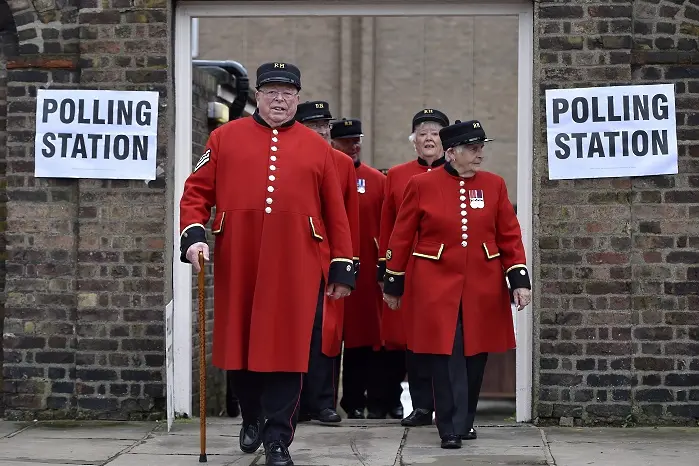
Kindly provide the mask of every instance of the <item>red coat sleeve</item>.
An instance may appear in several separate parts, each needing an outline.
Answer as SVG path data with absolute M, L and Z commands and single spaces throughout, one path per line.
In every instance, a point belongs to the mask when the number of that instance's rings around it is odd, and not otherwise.
M 407 185 L 404 198 L 399 208 L 386 251 L 386 272 L 384 280 L 384 292 L 389 295 L 396 296 L 403 296 L 405 273 L 414 241 L 422 215 L 419 204 L 419 186 L 415 178 L 411 178 Z
M 383 282 L 386 270 L 386 252 L 391 233 L 395 224 L 397 207 L 391 194 L 391 175 L 389 172 L 384 184 L 384 194 L 381 212 L 379 242 L 379 257 L 377 267 L 377 281 Z
M 504 269 L 512 290 L 519 288 L 524 288 L 531 289 L 531 284 L 526 265 L 526 255 L 522 240 L 521 229 L 515 211 L 509 199 L 508 192 L 504 180 L 501 180 L 501 182 L 496 228 L 496 242 L 500 255 L 500 259 Z
M 352 165 L 352 169 L 347 171 L 346 190 L 344 198 L 345 209 L 348 217 L 351 234 L 353 257 L 355 272 L 358 272 L 359 266 L 360 240 L 359 200 L 357 189 L 357 180 L 356 171 Z
M 181 253 L 180 260 L 184 262 L 188 262 L 185 256 L 187 249 L 193 244 L 199 242 L 206 242 L 206 234 L 205 225 L 209 220 L 212 208 L 216 203 L 215 195 L 216 191 L 216 173 L 218 142 L 218 131 L 213 131 L 207 142 L 205 151 L 186 180 L 182 197 L 180 201 L 180 249 Z
M 321 209 L 324 224 L 329 237 L 331 263 L 328 278 L 328 283 L 343 284 L 355 288 L 355 277 L 353 259 L 352 236 L 335 164 L 332 158 L 332 148 L 328 146 L 321 187 Z

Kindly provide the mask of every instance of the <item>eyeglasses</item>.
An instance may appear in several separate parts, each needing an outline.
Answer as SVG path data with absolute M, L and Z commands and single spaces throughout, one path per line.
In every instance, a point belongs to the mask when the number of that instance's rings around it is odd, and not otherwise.
M 281 91 L 269 89 L 265 89 L 260 91 L 265 97 L 273 99 L 278 96 L 285 100 L 289 100 L 298 95 L 298 91 L 293 91 L 287 90 Z

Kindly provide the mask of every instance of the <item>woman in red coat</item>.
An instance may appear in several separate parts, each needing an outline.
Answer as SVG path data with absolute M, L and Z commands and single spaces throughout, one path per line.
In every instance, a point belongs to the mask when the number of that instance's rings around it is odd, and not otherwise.
M 515 343 L 508 288 L 505 277 L 509 280 L 518 309 L 524 308 L 531 300 L 530 284 L 520 227 L 502 178 L 480 169 L 483 156 L 483 143 L 489 141 L 479 121 L 461 122 L 457 120 L 454 125 L 441 129 L 440 134 L 447 162 L 442 169 L 415 176 L 409 182 L 386 252 L 386 273 L 384 283 L 384 299 L 392 310 L 399 308 L 405 286 L 410 287 L 408 332 L 413 332 L 412 350 L 430 360 L 437 424 L 443 448 L 460 448 L 462 438 L 468 438 L 474 423 L 468 405 L 472 397 L 458 395 L 467 388 L 480 390 L 481 373 L 477 388 L 469 382 L 457 387 L 450 381 L 450 370 L 455 361 L 466 358 L 490 352 L 502 352 L 515 348 Z
M 426 108 L 416 113 L 412 120 L 411 134 L 409 140 L 413 143 L 417 158 L 411 161 L 395 166 L 388 170 L 384 200 L 381 213 L 379 248 L 378 280 L 382 286 L 386 267 L 386 249 L 408 182 L 413 176 L 437 169 L 444 164 L 444 152 L 439 136 L 439 130 L 449 125 L 449 119 L 444 113 L 436 109 Z M 409 390 L 413 411 L 401 421 L 401 425 L 408 427 L 432 425 L 433 415 L 432 383 L 429 373 L 429 367 L 409 349 L 411 339 L 405 330 L 405 321 L 409 319 L 406 308 L 396 311 L 382 308 L 381 330 L 388 377 L 387 385 L 400 385 L 407 369 Z M 395 364 L 399 352 L 403 354 L 403 364 Z

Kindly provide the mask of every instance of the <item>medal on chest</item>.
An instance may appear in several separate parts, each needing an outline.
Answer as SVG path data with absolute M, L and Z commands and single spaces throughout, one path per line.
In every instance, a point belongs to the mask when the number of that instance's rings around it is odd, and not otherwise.
M 365 179 L 358 178 L 357 181 L 357 191 L 362 194 L 366 192 L 366 183 Z
M 470 206 L 473 209 L 480 209 L 484 208 L 484 195 L 483 190 L 469 190 L 469 194 Z

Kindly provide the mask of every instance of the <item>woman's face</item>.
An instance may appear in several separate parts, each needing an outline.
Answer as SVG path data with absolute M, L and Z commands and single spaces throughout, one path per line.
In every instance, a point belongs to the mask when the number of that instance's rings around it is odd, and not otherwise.
M 484 143 L 479 143 L 477 144 L 461 145 L 454 148 L 450 148 L 447 153 L 452 165 L 461 175 L 471 174 L 480 170 L 483 159 L 483 153 Z
M 441 157 L 443 150 L 439 133 L 442 126 L 435 122 L 426 122 L 418 125 L 415 131 L 415 142 L 414 140 L 415 149 L 418 155 L 423 158 L 430 158 Z

